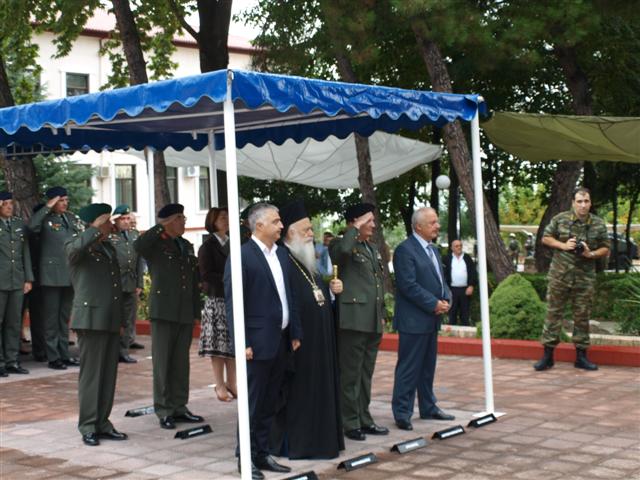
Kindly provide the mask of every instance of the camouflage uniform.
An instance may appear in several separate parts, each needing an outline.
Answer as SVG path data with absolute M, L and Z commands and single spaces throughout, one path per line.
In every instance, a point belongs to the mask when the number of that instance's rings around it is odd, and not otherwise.
M 548 276 L 547 303 L 547 313 L 541 341 L 545 346 L 554 347 L 558 344 L 566 304 L 571 303 L 573 313 L 574 327 L 572 341 L 578 349 L 586 349 L 589 345 L 589 318 L 591 303 L 594 293 L 596 260 L 576 255 L 573 251 L 564 251 L 555 249 Z M 609 247 L 606 226 L 602 219 L 590 214 L 584 222 L 580 221 L 572 210 L 555 215 L 545 229 L 544 236 L 552 237 L 561 242 L 565 242 L 573 235 L 578 243 L 584 241 L 592 251 L 602 247 Z

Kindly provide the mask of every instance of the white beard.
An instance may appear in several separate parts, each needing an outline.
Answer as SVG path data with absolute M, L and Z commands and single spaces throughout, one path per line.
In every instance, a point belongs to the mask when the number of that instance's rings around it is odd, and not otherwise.
M 315 254 L 315 249 L 312 241 L 308 242 L 300 238 L 296 235 L 292 240 L 286 243 L 287 246 L 296 259 L 311 273 L 315 275 L 318 273 Z

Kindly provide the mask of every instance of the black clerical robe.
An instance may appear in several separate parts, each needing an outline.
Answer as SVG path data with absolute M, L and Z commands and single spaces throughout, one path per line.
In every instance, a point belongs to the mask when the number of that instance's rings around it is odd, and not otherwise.
M 315 298 L 310 281 L 312 277 L 306 269 L 296 260 L 294 268 L 293 292 L 298 302 L 304 338 L 302 345 L 290 358 L 288 373 L 283 387 L 280 407 L 271 431 L 270 443 L 272 454 L 280 456 L 287 456 L 291 459 L 316 458 L 336 458 L 344 447 L 339 401 L 339 384 L 336 339 L 336 326 L 328 288 L 318 274 L 313 278 L 325 297 L 324 306 L 319 306 Z

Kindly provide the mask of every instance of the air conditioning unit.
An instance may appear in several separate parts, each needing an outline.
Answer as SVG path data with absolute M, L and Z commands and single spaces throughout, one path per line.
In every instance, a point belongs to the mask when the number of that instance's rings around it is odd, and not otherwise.
M 200 175 L 200 167 L 198 166 L 188 166 L 184 168 L 184 172 L 185 177 L 192 178 L 198 178 Z
M 107 166 L 101 166 L 97 167 L 97 177 L 100 178 L 109 178 L 110 176 L 110 168 Z

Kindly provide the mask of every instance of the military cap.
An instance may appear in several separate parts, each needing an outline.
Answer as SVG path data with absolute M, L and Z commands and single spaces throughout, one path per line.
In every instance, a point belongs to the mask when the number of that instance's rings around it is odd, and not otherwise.
M 309 217 L 304 204 L 300 198 L 294 201 L 289 203 L 283 207 L 279 211 L 280 215 L 283 225 L 282 236 L 285 236 L 290 226 L 300 220 Z
M 67 190 L 63 187 L 59 186 L 56 186 L 49 189 L 45 192 L 45 196 L 50 199 L 51 199 L 57 196 L 61 197 L 68 196 L 68 194 Z
M 98 217 L 104 214 L 110 214 L 112 210 L 111 206 L 107 204 L 103 203 L 94 203 L 81 208 L 78 214 L 81 220 L 89 224 L 94 222 Z
M 0 201 L 9 200 L 13 198 L 12 193 L 7 191 L 3 191 L 1 192 L 0 193 Z
M 375 210 L 375 206 L 369 203 L 360 203 L 349 206 L 345 211 L 345 220 L 348 222 L 352 222 L 357 218 L 362 216 L 369 212 L 373 212 Z
M 131 213 L 130 206 L 126 204 L 117 205 L 113 212 L 112 216 L 114 217 L 118 217 L 122 215 L 126 215 L 130 213 Z
M 163 206 L 158 213 L 158 218 L 163 219 L 170 217 L 172 215 L 184 212 L 184 206 L 178 203 L 173 203 Z

